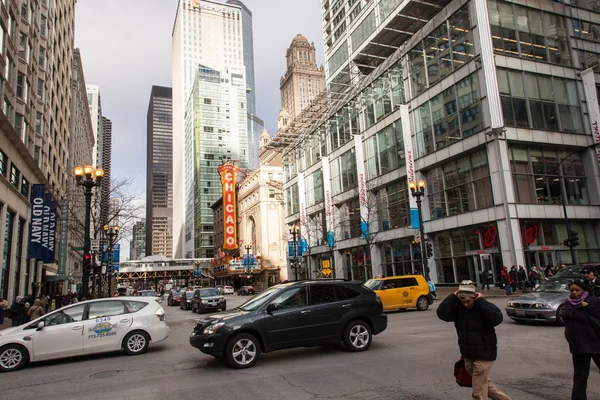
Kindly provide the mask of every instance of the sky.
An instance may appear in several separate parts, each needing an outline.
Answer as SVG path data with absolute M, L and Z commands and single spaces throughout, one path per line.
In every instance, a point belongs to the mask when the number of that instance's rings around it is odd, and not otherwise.
M 171 71 L 171 37 L 178 0 L 78 0 L 76 8 L 75 45 L 80 49 L 86 83 L 100 85 L 103 115 L 113 122 L 112 145 L 112 176 L 116 178 L 133 178 L 132 193 L 139 194 L 141 199 L 145 199 L 146 172 L 146 117 L 152 85 L 172 86 Z M 257 110 L 258 116 L 264 120 L 267 129 L 274 135 L 277 127 L 277 115 L 280 109 L 279 81 L 285 70 L 285 53 L 295 35 L 302 34 L 311 42 L 316 44 L 318 65 L 324 63 L 320 8 L 320 0 L 243 0 L 253 15 L 255 78 Z M 121 258 L 129 257 L 129 242 L 122 240 Z

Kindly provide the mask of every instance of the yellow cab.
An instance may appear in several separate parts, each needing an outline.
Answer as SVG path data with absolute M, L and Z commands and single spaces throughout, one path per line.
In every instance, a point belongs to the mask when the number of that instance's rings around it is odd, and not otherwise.
M 410 308 L 416 308 L 420 311 L 426 311 L 433 302 L 433 297 L 430 293 L 429 286 L 422 275 L 405 275 L 403 276 L 396 276 L 370 279 L 364 284 L 369 288 L 379 295 L 383 304 L 384 310 L 390 310 Z

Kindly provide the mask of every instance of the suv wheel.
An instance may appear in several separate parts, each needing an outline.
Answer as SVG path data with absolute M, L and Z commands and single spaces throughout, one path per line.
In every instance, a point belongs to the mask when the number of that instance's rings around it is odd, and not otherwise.
M 259 358 L 261 350 L 260 349 L 260 344 L 254 335 L 246 333 L 242 333 L 231 338 L 227 344 L 225 351 L 225 356 L 230 367 L 237 369 L 248 368 L 253 366 Z
M 424 311 L 428 309 L 429 307 L 429 302 L 427 298 L 428 297 L 422 296 L 418 298 L 416 307 L 418 311 Z
M 354 352 L 358 352 L 367 350 L 371 344 L 372 340 L 372 333 L 368 324 L 360 319 L 349 323 L 344 330 L 343 339 L 344 343 L 349 351 Z

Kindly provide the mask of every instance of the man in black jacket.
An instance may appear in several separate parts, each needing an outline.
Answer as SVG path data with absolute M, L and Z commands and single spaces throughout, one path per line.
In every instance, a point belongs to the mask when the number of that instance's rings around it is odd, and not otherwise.
M 458 340 L 460 351 L 465 360 L 465 366 L 472 378 L 472 398 L 476 400 L 485 400 L 489 398 L 495 400 L 511 400 L 508 396 L 495 386 L 490 379 L 491 369 L 497 357 L 497 339 L 495 331 L 495 326 L 499 325 L 503 319 L 502 313 L 498 307 L 484 299 L 482 293 L 477 293 L 474 283 L 470 281 L 463 281 L 456 292 L 441 302 L 437 310 L 438 317 L 442 320 L 448 322 L 454 322 L 458 335 Z
M 600 297 L 600 279 L 596 275 L 596 271 L 594 267 L 586 267 L 583 271 L 585 275 L 585 279 L 590 287 L 590 294 L 596 297 Z

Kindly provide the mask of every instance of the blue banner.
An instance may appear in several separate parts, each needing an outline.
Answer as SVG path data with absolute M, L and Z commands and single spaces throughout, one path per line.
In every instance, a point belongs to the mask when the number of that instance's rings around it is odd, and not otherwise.
M 303 253 L 308 253 L 308 245 L 307 240 L 303 239 L 301 241 L 301 248 L 300 246 L 301 251 L 298 255 L 298 256 L 302 256 Z
M 67 268 L 67 257 L 68 235 L 68 219 L 69 207 L 68 200 L 61 200 L 61 207 L 60 230 L 60 241 L 58 267 L 58 275 L 65 275 Z
M 120 263 L 120 244 L 114 244 L 112 247 L 113 253 L 112 268 L 113 272 L 117 272 L 119 271 Z
M 50 257 L 49 251 L 50 231 L 50 220 L 52 196 L 49 192 L 44 195 L 43 221 L 42 234 L 42 260 L 45 264 L 51 261 L 48 261 Z
M 327 242 L 328 246 L 332 248 L 333 247 L 335 246 L 335 239 L 334 232 L 330 231 L 331 232 L 327 232 Z
M 303 246 L 302 242 L 296 242 L 296 253 L 295 255 L 294 253 L 294 242 L 292 241 L 288 241 L 288 252 L 289 258 L 294 258 L 294 256 L 300 257 L 302 256 Z
M 31 225 L 29 245 L 29 257 L 38 260 L 42 260 L 42 241 L 43 221 L 44 201 L 45 185 L 41 184 L 33 184 L 32 187 L 31 202 L 32 206 L 31 217 Z
M 420 225 L 419 218 L 418 209 L 416 208 L 411 208 L 410 210 L 411 228 L 414 229 L 420 229 Z
M 57 212 L 57 201 L 50 201 L 49 204 L 50 212 L 49 216 L 48 237 L 48 249 L 46 254 L 47 258 L 43 260 L 45 264 L 46 263 L 54 263 L 56 254 L 55 250 L 56 238 Z

